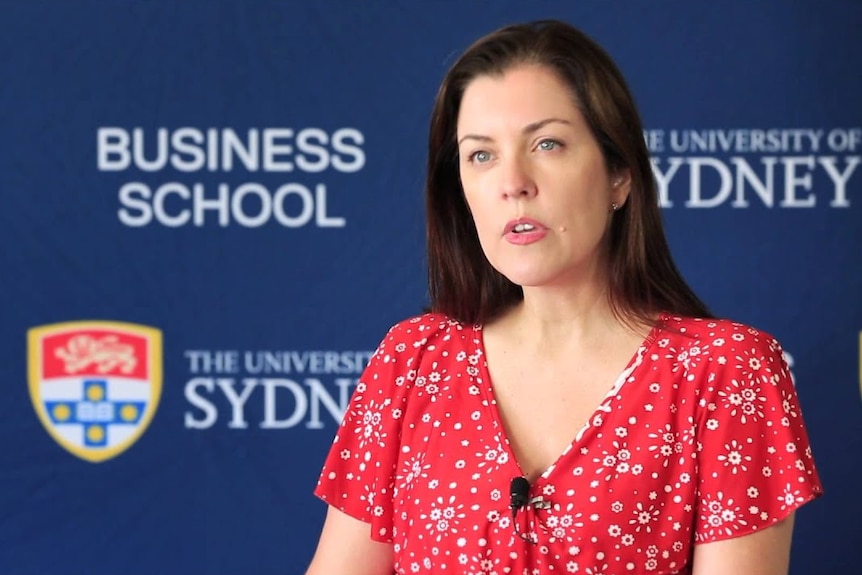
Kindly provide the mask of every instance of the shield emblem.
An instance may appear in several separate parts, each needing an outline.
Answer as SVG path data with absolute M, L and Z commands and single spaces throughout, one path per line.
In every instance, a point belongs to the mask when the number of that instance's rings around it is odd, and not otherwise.
M 30 397 L 40 421 L 54 440 L 71 453 L 87 461 L 100 462 L 120 454 L 127 449 L 144 433 L 157 409 L 162 387 L 162 336 L 160 330 L 148 326 L 112 321 L 77 321 L 40 326 L 28 330 L 28 373 Z

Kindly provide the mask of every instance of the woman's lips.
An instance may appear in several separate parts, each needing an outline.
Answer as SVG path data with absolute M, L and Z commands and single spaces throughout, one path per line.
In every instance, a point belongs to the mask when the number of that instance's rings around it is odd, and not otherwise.
M 518 218 L 507 223 L 503 235 L 505 240 L 514 245 L 528 245 L 539 241 L 547 235 L 548 229 L 545 225 L 535 220 L 528 218 Z

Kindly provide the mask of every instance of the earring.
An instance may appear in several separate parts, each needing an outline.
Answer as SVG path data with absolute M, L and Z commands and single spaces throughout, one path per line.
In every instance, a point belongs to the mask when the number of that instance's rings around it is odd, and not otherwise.
M 616 212 L 619 208 L 618 204 L 616 203 L 612 203 L 611 205 L 612 211 Z

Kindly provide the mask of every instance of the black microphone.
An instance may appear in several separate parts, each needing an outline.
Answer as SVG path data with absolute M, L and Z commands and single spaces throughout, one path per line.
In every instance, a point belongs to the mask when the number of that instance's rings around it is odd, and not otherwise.
M 510 483 L 510 509 L 511 507 L 513 518 L 519 509 L 529 504 L 529 497 L 530 483 L 524 476 L 513 478 Z

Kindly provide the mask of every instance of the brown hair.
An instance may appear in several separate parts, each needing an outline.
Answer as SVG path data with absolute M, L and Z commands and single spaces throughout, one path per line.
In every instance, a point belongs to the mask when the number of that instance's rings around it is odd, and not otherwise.
M 517 64 L 537 64 L 553 70 L 572 90 L 576 103 L 598 143 L 610 173 L 627 168 L 631 176 L 631 191 L 625 204 L 613 215 L 609 233 L 609 300 L 614 313 L 626 323 L 651 323 L 654 313 L 664 312 L 699 317 L 711 317 L 706 307 L 686 284 L 673 262 L 663 230 L 657 195 L 640 117 L 625 81 L 611 57 L 585 34 L 563 22 L 547 20 L 505 27 L 476 41 L 449 69 L 436 96 L 430 124 L 426 193 L 428 275 L 431 309 L 466 323 L 485 323 L 524 298 L 522 290 L 492 267 L 484 255 L 460 182 L 456 128 L 461 101 L 467 85 L 479 76 L 500 75 Z

